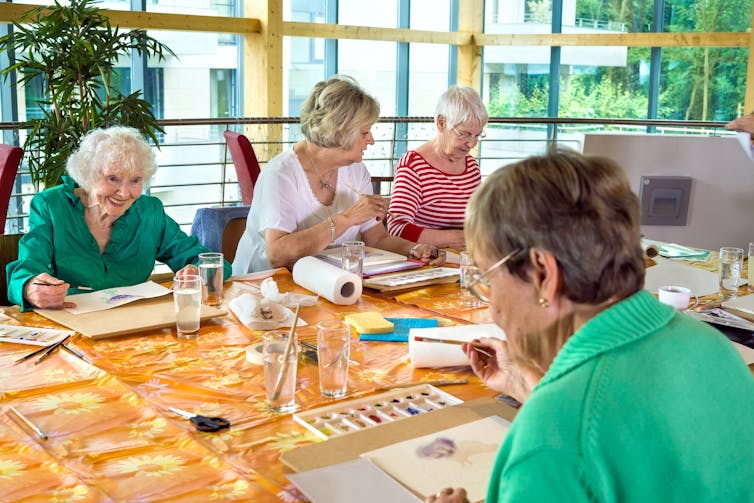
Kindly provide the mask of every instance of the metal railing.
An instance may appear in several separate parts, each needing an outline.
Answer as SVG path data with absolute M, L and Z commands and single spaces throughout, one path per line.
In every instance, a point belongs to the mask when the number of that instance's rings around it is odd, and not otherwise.
M 246 134 L 251 139 L 262 169 L 270 159 L 302 138 L 298 118 L 238 118 L 234 119 L 176 119 L 159 121 L 165 130 L 160 147 L 156 151 L 159 168 L 151 183 L 149 193 L 161 199 L 170 214 L 187 232 L 198 208 L 213 206 L 229 206 L 241 203 L 235 170 L 229 157 L 222 134 L 226 128 Z M 724 134 L 723 122 L 619 119 L 545 118 L 491 118 L 485 130 L 487 135 L 479 144 L 475 153 L 484 176 L 501 167 L 529 156 L 543 153 L 553 145 L 581 151 L 585 134 L 610 131 L 661 134 L 711 135 Z M 384 117 L 372 128 L 376 143 L 366 151 L 364 161 L 370 170 L 377 193 L 389 195 L 394 167 L 403 153 L 432 138 L 436 134 L 432 117 Z M 27 224 L 29 203 L 35 191 L 26 168 L 22 165 L 11 200 L 6 225 L 7 233 L 25 232 Z M 25 134 L 20 123 L 0 123 L 0 129 L 17 133 L 22 139 Z

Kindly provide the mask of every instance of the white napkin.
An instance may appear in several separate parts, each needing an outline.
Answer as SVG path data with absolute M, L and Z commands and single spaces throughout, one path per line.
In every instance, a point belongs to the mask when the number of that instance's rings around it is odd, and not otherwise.
M 253 330 L 269 330 L 291 326 L 295 315 L 293 311 L 289 309 L 280 303 L 272 302 L 266 299 L 261 299 L 249 293 L 245 293 L 228 302 L 228 306 L 241 323 Z M 266 320 L 263 314 L 263 309 L 268 309 L 272 316 Z M 303 319 L 299 318 L 297 325 L 302 326 L 307 324 Z
M 271 278 L 267 278 L 260 284 L 260 292 L 263 298 L 269 301 L 281 304 L 291 308 L 295 307 L 300 304 L 303 307 L 307 307 L 314 306 L 318 300 L 318 296 L 305 295 L 291 292 L 285 293 L 280 293 L 276 281 Z

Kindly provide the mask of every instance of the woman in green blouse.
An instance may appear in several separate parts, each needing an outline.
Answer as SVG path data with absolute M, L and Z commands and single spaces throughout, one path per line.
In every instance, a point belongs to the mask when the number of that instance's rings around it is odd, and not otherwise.
M 73 307 L 63 300 L 68 293 L 79 293 L 78 288 L 99 290 L 107 288 L 137 284 L 146 281 L 154 268 L 155 260 L 163 262 L 179 274 L 198 273 L 195 263 L 199 253 L 207 251 L 196 238 L 187 236 L 165 212 L 161 202 L 156 198 L 141 194 L 157 168 L 153 151 L 136 129 L 122 127 L 91 130 L 82 140 L 79 150 L 72 154 L 67 163 L 68 176 L 63 177 L 63 184 L 39 193 L 32 199 L 29 218 L 29 232 L 20 240 L 18 260 L 7 265 L 8 298 L 25 309 Z M 230 276 L 230 265 L 225 262 L 225 277 Z
M 488 303 L 491 315 L 508 340 L 482 339 L 477 346 L 463 344 L 473 370 L 490 388 L 513 396 L 523 403 L 504 439 L 490 477 L 486 502 L 754 502 L 754 378 L 731 343 L 718 331 L 660 302 L 643 287 L 645 268 L 640 244 L 639 205 L 623 171 L 610 160 L 569 153 L 558 153 L 527 159 L 498 170 L 489 177 L 471 199 L 465 229 L 469 250 L 479 269 L 468 289 Z M 461 502 L 467 499 L 464 490 L 447 488 L 426 499 L 430 502 Z

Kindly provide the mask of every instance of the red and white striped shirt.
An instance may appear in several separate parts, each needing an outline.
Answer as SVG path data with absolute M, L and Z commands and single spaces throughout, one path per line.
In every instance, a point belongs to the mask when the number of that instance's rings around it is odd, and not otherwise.
M 481 175 L 477 161 L 471 156 L 466 156 L 466 170 L 459 174 L 447 174 L 432 166 L 417 151 L 408 151 L 401 158 L 396 168 L 389 207 L 388 233 L 416 242 L 424 229 L 458 229 L 463 228 L 466 207 L 469 199 L 481 182 Z

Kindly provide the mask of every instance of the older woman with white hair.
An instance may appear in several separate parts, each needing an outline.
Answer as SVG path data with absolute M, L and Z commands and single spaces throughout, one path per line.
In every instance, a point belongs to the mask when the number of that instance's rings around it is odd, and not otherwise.
M 454 86 L 443 93 L 436 106 L 435 123 L 438 132 L 433 139 L 404 154 L 396 167 L 389 209 L 388 229 L 390 233 L 414 242 L 426 243 L 442 247 L 465 246 L 463 229 L 466 207 L 470 197 L 482 181 L 478 162 L 468 153 L 484 135 L 483 129 L 489 119 L 486 110 L 477 92 L 472 88 Z
M 198 254 L 207 251 L 195 238 L 187 236 L 165 212 L 159 199 L 141 193 L 157 169 L 154 152 L 137 130 L 125 127 L 92 130 L 83 137 L 79 149 L 67 160 L 67 173 L 61 185 L 41 192 L 32 199 L 29 217 L 29 231 L 19 242 L 19 259 L 7 265 L 8 298 L 25 309 L 74 307 L 63 300 L 68 293 L 80 293 L 79 287 L 95 290 L 137 284 L 148 279 L 158 259 L 180 274 L 199 274 L 194 262 L 198 262 Z M 225 278 L 230 275 L 230 265 L 225 263 Z
M 364 152 L 374 141 L 371 130 L 379 115 L 379 104 L 350 77 L 338 76 L 317 83 L 301 109 L 301 129 L 304 139 L 268 162 L 257 181 L 245 231 L 240 240 L 233 266 L 234 275 L 278 267 L 290 267 L 299 259 L 347 241 L 359 239 L 369 246 L 402 254 L 434 264 L 444 263 L 444 253 L 429 245 L 419 245 L 388 234 L 382 222 L 387 212 L 387 200 L 373 193 L 370 174 L 362 161 Z

